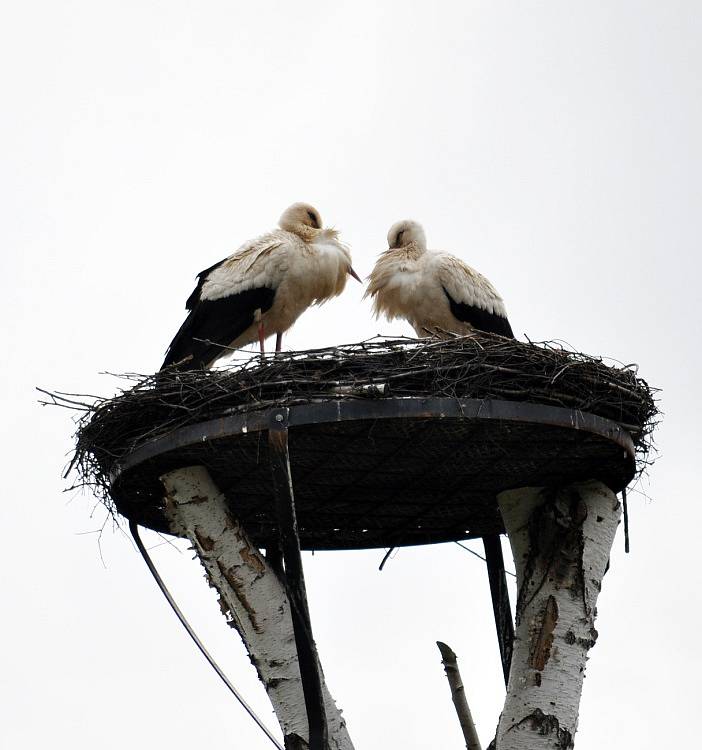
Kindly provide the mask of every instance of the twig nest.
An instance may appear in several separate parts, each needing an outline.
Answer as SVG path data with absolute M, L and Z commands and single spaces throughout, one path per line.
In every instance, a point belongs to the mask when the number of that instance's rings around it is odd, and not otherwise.
M 159 472 L 199 463 L 206 465 L 231 500 L 235 512 L 257 543 L 265 544 L 276 532 L 269 513 L 270 477 L 265 449 L 253 425 L 254 417 L 275 408 L 319 407 L 330 402 L 346 404 L 347 419 L 316 418 L 291 429 L 291 456 L 303 546 L 314 548 L 393 546 L 471 537 L 503 530 L 494 497 L 509 487 L 599 478 L 617 491 L 632 478 L 634 450 L 640 470 L 646 465 L 658 412 L 653 391 L 631 366 L 614 366 L 550 343 L 526 344 L 494 335 L 483 334 L 446 340 L 380 339 L 338 347 L 285 354 L 262 361 L 257 355 L 225 369 L 179 373 L 166 371 L 150 376 L 123 376 L 134 385 L 117 396 L 82 404 L 73 463 L 81 484 L 97 489 L 106 505 L 155 528 L 166 529 L 161 516 Z M 201 441 L 187 445 L 172 437 L 195 432 L 216 419 L 240 426 L 219 440 L 205 430 Z M 440 413 L 412 411 L 407 404 L 433 399 L 449 406 Z M 608 432 L 625 434 L 630 446 L 630 459 Z M 548 407 L 557 418 L 542 419 L 530 404 Z M 570 414 L 570 423 L 559 424 L 561 409 Z M 367 406 L 351 414 L 350 404 Z M 588 418 L 597 428 L 583 429 Z

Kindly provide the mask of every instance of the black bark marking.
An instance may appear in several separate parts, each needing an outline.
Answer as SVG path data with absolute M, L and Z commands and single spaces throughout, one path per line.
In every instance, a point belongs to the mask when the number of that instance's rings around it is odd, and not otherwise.
M 525 717 L 519 722 L 510 727 L 510 731 L 526 724 L 534 732 L 541 736 L 554 736 L 556 743 L 553 747 L 557 750 L 570 750 L 574 746 L 572 733 L 566 729 L 560 727 L 559 721 L 554 715 L 546 714 L 539 709 L 535 709 L 532 713 Z
M 284 746 L 285 750 L 308 750 L 308 745 L 306 741 L 301 737 L 295 733 L 288 734 L 284 738 Z
M 202 532 L 197 529 L 196 528 L 194 532 L 201 549 L 205 552 L 211 552 L 214 548 L 215 544 L 214 540 Z
M 257 620 L 257 614 L 255 609 L 248 600 L 248 595 L 247 587 L 239 581 L 233 573 L 218 559 L 216 562 L 221 574 L 234 592 L 238 601 L 246 611 L 249 617 L 252 626 L 255 632 L 259 633 L 264 632 Z
M 589 614 L 586 598 L 585 576 L 582 565 L 584 550 L 583 524 L 587 516 L 587 506 L 575 490 L 560 491 L 544 489 L 545 502 L 535 509 L 528 522 L 528 529 L 530 549 L 517 599 L 515 618 L 517 626 L 521 622 L 524 612 L 538 594 L 547 580 L 553 581 L 558 588 L 568 588 L 574 597 L 582 598 L 585 612 Z M 543 571 L 539 579 L 535 579 L 537 569 Z

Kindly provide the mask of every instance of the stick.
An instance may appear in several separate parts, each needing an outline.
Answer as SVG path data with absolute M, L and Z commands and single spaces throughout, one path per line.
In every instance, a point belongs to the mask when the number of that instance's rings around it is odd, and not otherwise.
M 437 641 L 437 645 L 441 653 L 442 661 L 450 687 L 452 698 L 466 743 L 467 750 L 481 750 L 481 746 L 465 694 L 465 690 L 457 663 L 457 656 L 450 647 L 444 643 Z

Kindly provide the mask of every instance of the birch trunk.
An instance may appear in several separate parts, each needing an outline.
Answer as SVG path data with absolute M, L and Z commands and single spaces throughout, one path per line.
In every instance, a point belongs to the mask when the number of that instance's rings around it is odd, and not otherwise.
M 496 737 L 496 750 L 568 750 L 573 747 L 587 654 L 598 636 L 594 626 L 597 599 L 621 512 L 616 496 L 602 483 L 593 481 L 567 487 L 557 492 L 536 488 L 522 488 L 501 493 L 498 500 L 513 552 L 517 575 L 516 631 L 508 690 Z
M 283 585 L 273 569 L 248 538 L 240 523 L 230 515 L 224 498 L 203 466 L 195 466 L 173 471 L 160 478 L 166 490 L 167 510 L 173 531 L 187 536 L 191 541 L 206 572 L 210 583 L 218 591 L 221 609 L 241 637 L 270 699 L 284 735 L 286 748 L 307 747 L 308 735 L 307 717 L 288 599 Z M 335 704 L 323 680 L 323 694 L 328 725 L 330 750 L 354 750 L 341 711 Z

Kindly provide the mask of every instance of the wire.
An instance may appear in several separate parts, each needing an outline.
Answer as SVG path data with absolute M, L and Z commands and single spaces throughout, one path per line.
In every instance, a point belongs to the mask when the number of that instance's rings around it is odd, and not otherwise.
M 278 750 L 285 750 L 279 742 L 263 723 L 234 686 L 229 680 L 195 633 L 182 612 L 177 605 L 158 572 L 145 547 L 139 535 L 138 526 L 135 522 L 130 520 L 129 529 L 140 552 L 148 568 L 169 604 L 198 648 L 240 704 Z
M 470 553 L 482 561 L 487 562 L 486 558 L 482 556 L 478 553 L 458 541 L 453 542 L 466 551 Z M 506 574 L 516 578 L 516 574 L 508 570 L 504 570 Z
M 378 571 L 382 571 L 387 561 L 395 550 L 396 549 L 395 547 L 391 547 L 384 556 L 379 566 Z

